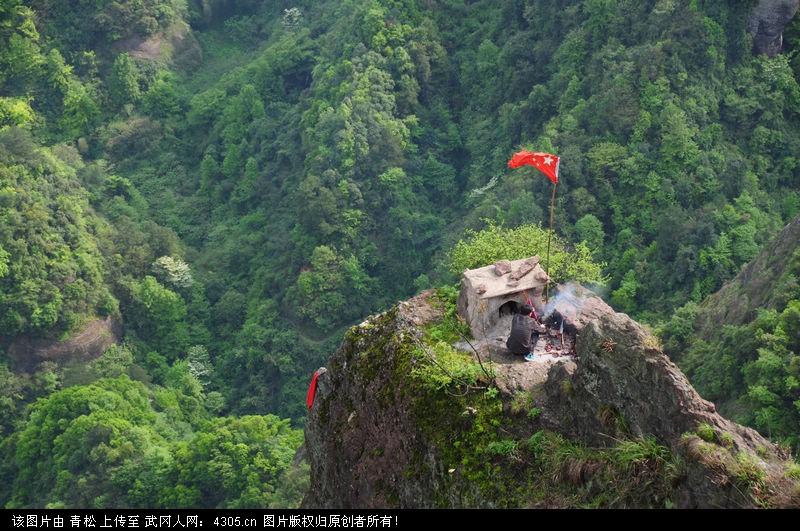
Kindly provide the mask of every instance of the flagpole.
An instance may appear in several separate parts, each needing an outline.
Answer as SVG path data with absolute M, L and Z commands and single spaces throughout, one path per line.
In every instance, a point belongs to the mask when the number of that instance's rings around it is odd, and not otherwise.
M 532 165 L 547 176 L 553 183 L 553 191 L 550 210 L 550 225 L 548 233 L 547 253 L 545 265 L 545 273 L 547 276 L 547 280 L 545 284 L 545 304 L 547 304 L 549 297 L 549 286 L 550 280 L 549 267 L 550 247 L 553 224 L 553 216 L 556 191 L 556 185 L 558 181 L 558 170 L 560 161 L 560 157 L 552 155 L 549 153 L 537 153 L 523 150 L 514 154 L 508 162 L 508 166 L 512 168 L 518 168 L 523 165 Z M 550 166 L 555 161 L 555 167 Z
M 553 226 L 553 218 L 554 204 L 556 192 L 557 181 L 553 181 L 553 190 L 551 202 L 550 213 L 550 222 L 548 234 L 547 253 L 545 267 L 545 272 L 547 275 L 547 280 L 545 286 L 545 297 L 544 301 L 547 305 L 549 298 L 549 284 L 550 282 L 549 267 L 550 247 L 551 237 Z

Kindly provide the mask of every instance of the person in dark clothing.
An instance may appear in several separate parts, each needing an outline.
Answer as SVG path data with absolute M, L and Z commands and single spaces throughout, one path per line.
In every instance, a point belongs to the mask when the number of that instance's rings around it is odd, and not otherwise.
M 549 322 L 549 326 L 554 329 L 561 329 L 563 322 L 563 317 L 558 310 L 554 310 L 548 320 Z
M 536 321 L 533 316 L 533 308 L 528 304 L 524 304 L 519 308 L 519 312 L 512 317 L 512 324 L 510 334 L 506 342 L 506 346 L 513 354 L 526 356 L 526 360 L 535 359 L 533 352 L 539 335 L 536 325 Z

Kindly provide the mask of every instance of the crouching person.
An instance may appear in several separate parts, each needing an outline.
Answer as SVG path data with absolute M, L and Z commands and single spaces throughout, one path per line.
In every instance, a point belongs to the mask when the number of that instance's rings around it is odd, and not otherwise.
M 528 304 L 524 304 L 519 307 L 519 312 L 512 317 L 511 330 L 506 342 L 506 346 L 512 354 L 523 356 L 528 361 L 535 359 L 534 349 L 538 340 L 541 326 L 534 317 L 534 309 Z

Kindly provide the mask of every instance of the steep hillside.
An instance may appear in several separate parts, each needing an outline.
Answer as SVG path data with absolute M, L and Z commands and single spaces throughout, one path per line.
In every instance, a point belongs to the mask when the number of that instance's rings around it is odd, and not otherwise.
M 798 216 L 761 250 L 757 258 L 745 265 L 737 276 L 728 282 L 718 291 L 707 298 L 698 310 L 696 327 L 699 337 L 710 339 L 719 338 L 721 334 L 721 323 L 740 326 L 755 320 L 758 309 L 776 309 L 782 312 L 787 302 L 787 296 L 791 296 L 796 280 L 788 278 L 799 273 L 800 257 L 800 216 Z
M 796 218 L 768 243 L 755 259 L 744 266 L 738 275 L 700 304 L 689 304 L 679 310 L 658 334 L 664 341 L 665 352 L 680 365 L 700 393 L 706 398 L 715 401 L 723 413 L 798 451 L 800 438 L 797 427 L 800 420 L 800 405 L 797 401 L 798 381 L 800 377 L 800 216 Z
M 307 508 L 443 508 L 670 507 L 693 508 L 800 507 L 800 483 L 797 466 L 786 453 L 753 430 L 727 420 L 697 394 L 681 371 L 663 354 L 655 338 L 625 314 L 615 312 L 598 297 L 574 286 L 580 297 L 563 300 L 562 314 L 574 316 L 577 360 L 551 364 L 548 373 L 536 375 L 540 364 L 508 359 L 497 348 L 483 347 L 474 352 L 456 351 L 436 337 L 450 319 L 452 307 L 427 291 L 353 328 L 318 378 L 316 395 L 305 430 L 307 456 L 311 466 L 311 486 L 302 505 Z

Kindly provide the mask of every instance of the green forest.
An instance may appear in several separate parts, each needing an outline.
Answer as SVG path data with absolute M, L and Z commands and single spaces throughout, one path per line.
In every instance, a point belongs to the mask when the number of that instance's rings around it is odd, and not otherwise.
M 308 483 L 308 470 L 292 464 L 303 440 L 308 380 L 336 349 L 348 328 L 422 291 L 457 287 L 463 268 L 545 253 L 553 183 L 532 167 L 510 169 L 506 162 L 520 148 L 561 157 L 555 206 L 553 279 L 584 281 L 613 307 L 652 328 L 704 398 L 717 402 L 721 413 L 799 452 L 800 433 L 800 249 L 774 285 L 780 294 L 752 320 L 700 341 L 692 327 L 704 304 L 800 212 L 800 16 L 785 27 L 783 51 L 773 57 L 755 53 L 746 21 L 756 1 L 695 0 L 425 0 L 81 0 L 0 0 L 0 480 L 0 506 L 10 508 L 296 508 Z M 86 356 L 40 354 L 100 323 L 115 337 L 102 351 Z

